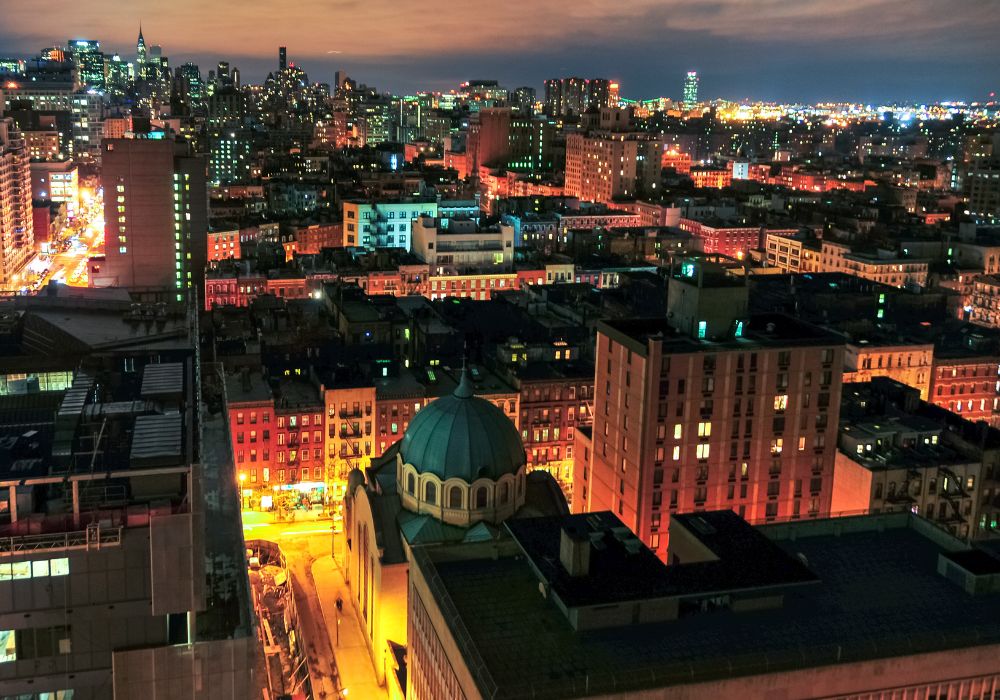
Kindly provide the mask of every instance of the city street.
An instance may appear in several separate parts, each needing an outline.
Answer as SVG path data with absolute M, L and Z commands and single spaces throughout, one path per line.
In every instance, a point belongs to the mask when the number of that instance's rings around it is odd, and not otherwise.
M 87 262 L 90 257 L 102 254 L 104 246 L 104 218 L 102 194 L 100 190 L 94 190 L 81 186 L 80 191 L 80 202 L 76 217 L 68 222 L 56 238 L 50 242 L 50 255 L 51 265 L 37 283 L 36 288 L 42 288 L 51 281 L 56 281 L 72 286 L 88 287 Z
M 316 697 L 337 697 L 338 677 L 341 697 L 361 698 L 378 700 L 387 697 L 385 689 L 378 686 L 355 610 L 343 578 L 332 557 L 333 536 L 331 519 L 313 519 L 304 513 L 295 521 L 274 523 L 272 514 L 243 510 L 244 539 L 268 540 L 280 545 L 295 587 L 296 602 L 309 659 L 310 672 Z M 344 542 L 340 534 L 337 545 L 338 555 L 342 556 Z M 338 597 L 343 601 L 343 610 L 338 613 L 335 603 Z

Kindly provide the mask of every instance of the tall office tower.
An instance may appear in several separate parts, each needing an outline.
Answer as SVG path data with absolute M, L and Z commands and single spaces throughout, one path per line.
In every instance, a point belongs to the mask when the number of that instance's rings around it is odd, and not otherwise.
M 671 514 L 730 508 L 752 522 L 828 516 L 830 511 L 844 350 L 842 337 L 781 314 L 747 314 L 747 282 L 708 257 L 681 260 L 668 279 L 667 318 L 606 321 L 598 324 L 592 445 L 575 449 L 573 512 L 612 510 L 659 556 L 664 557 Z
M 17 129 L 12 119 L 0 119 L 0 290 L 13 290 L 20 287 L 19 274 L 31 257 L 34 243 L 34 235 L 29 155 L 22 135 Z
M 686 110 L 694 110 L 698 103 L 699 78 L 696 71 L 689 71 L 686 75 L 683 93 L 683 102 Z
M 118 97 L 124 96 L 127 90 L 129 81 L 131 80 L 130 69 L 129 64 L 117 53 L 105 58 L 105 65 L 106 72 L 105 83 L 105 88 L 108 94 Z
M 140 24 L 136 48 L 136 77 L 141 79 L 146 77 L 147 49 Z
M 976 223 L 992 225 L 1000 223 L 1000 133 L 979 135 L 967 145 L 966 170 L 963 179 L 963 186 L 968 199 L 966 214 L 972 217 Z
M 287 48 L 283 46 L 279 47 L 279 70 L 284 71 L 287 67 Z
M 72 53 L 73 59 L 77 67 L 80 82 L 90 88 L 104 90 L 106 83 L 105 56 L 100 50 L 100 43 L 95 40 L 69 40 L 66 47 Z
M 188 61 L 177 69 L 177 88 L 182 100 L 191 109 L 198 109 L 204 105 L 205 95 L 204 84 L 202 80 L 199 67 Z
M 206 254 L 207 216 L 206 164 L 203 157 L 188 155 L 185 146 L 169 140 L 150 138 L 107 139 L 103 144 L 102 171 L 105 211 L 105 238 L 106 260 L 100 277 L 102 285 L 138 288 L 171 288 L 180 301 L 191 290 L 201 288 Z

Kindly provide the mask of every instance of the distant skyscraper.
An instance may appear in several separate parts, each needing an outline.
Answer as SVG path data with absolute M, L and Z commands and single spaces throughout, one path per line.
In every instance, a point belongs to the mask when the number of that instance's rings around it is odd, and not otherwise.
M 205 265 L 207 220 L 206 164 L 204 158 L 176 154 L 177 145 L 173 141 L 153 138 L 125 138 L 104 140 L 102 159 L 102 184 L 104 188 L 106 259 L 100 280 L 109 286 L 169 288 L 175 290 L 178 300 L 198 286 Z
M 545 113 L 551 116 L 560 116 L 579 115 L 593 107 L 598 109 L 612 106 L 612 84 L 609 80 L 601 78 L 585 79 L 574 77 L 545 80 Z
M 67 42 L 67 48 L 71 52 L 77 68 L 80 82 L 89 87 L 101 90 L 105 89 L 105 56 L 100 50 L 100 43 L 95 40 L 81 40 L 71 40 Z
M 0 290 L 15 289 L 19 286 L 17 276 L 31 257 L 34 242 L 31 180 L 29 157 L 22 134 L 18 131 L 12 119 L 0 119 Z
M 516 88 L 511 94 L 511 106 L 517 109 L 523 113 L 529 114 L 533 112 L 536 95 L 535 88 L 525 86 Z
M 279 47 L 279 69 L 283 71 L 287 68 L 287 48 L 283 46 Z
M 683 99 L 685 110 L 693 110 L 698 104 L 699 79 L 696 71 L 689 71 L 686 76 L 684 84 Z
M 177 69 L 177 87 L 183 100 L 189 108 L 195 109 L 201 107 L 204 103 L 204 85 L 201 78 L 199 66 L 190 62 L 188 62 Z
M 108 93 L 119 97 L 124 95 L 126 91 L 131 77 L 129 64 L 117 53 L 105 58 L 106 73 L 105 86 Z
M 138 38 L 137 37 L 136 62 L 136 71 L 140 77 L 144 77 L 145 66 L 147 59 L 147 51 L 140 23 Z

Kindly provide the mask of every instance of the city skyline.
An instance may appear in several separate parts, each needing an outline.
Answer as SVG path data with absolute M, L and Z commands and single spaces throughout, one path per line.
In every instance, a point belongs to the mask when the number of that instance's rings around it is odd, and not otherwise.
M 704 99 L 758 100 L 811 103 L 821 101 L 891 102 L 989 99 L 1000 61 L 988 48 L 1000 27 L 1000 17 L 988 13 L 985 0 L 972 0 L 943 16 L 931 2 L 798 3 L 793 10 L 778 2 L 757 2 L 752 11 L 731 0 L 705 4 L 682 0 L 662 9 L 645 2 L 633 4 L 628 12 L 602 0 L 579 9 L 555 2 L 500 8 L 481 7 L 481 26 L 494 27 L 499 40 L 459 27 L 447 12 L 427 14 L 440 18 L 438 31 L 414 30 L 416 18 L 406 9 L 393 15 L 390 7 L 360 7 L 348 2 L 305 12 L 324 21 L 301 23 L 302 15 L 269 18 L 266 30 L 240 18 L 253 16 L 253 4 L 213 6 L 211 14 L 192 7 L 183 12 L 141 6 L 111 26 L 92 19 L 106 15 L 97 8 L 86 12 L 69 8 L 64 26 L 73 28 L 74 36 L 59 37 L 25 0 L 18 0 L 7 9 L 8 23 L 0 32 L 0 52 L 32 56 L 41 47 L 79 37 L 97 39 L 107 49 L 131 58 L 140 20 L 149 44 L 160 44 L 174 66 L 191 59 L 205 70 L 221 59 L 240 67 L 247 81 L 261 81 L 277 64 L 277 46 L 289 46 L 289 59 L 304 65 L 312 79 L 329 82 L 338 69 L 386 91 L 448 90 L 471 78 L 493 78 L 508 86 L 541 84 L 543 79 L 559 75 L 602 76 L 620 81 L 623 94 L 638 100 L 663 96 L 680 98 L 685 71 L 698 70 Z M 346 12 L 353 23 L 350 29 L 337 28 L 336 12 Z M 887 29 L 885 17 L 896 18 Z

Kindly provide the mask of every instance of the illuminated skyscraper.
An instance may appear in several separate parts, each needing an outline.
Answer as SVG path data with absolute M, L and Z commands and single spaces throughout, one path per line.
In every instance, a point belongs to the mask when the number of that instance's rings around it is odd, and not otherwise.
M 145 67 L 147 60 L 147 51 L 140 23 L 137 42 L 136 57 L 136 72 L 140 78 L 145 77 Z
M 100 43 L 95 40 L 81 40 L 71 40 L 67 42 L 67 48 L 71 52 L 78 71 L 80 82 L 91 88 L 101 90 L 105 89 L 105 56 L 100 50 Z
M 131 78 L 131 69 L 129 64 L 117 53 L 105 58 L 106 74 L 105 86 L 108 93 L 119 97 L 124 96 Z
M 199 67 L 191 62 L 188 62 L 177 69 L 177 85 L 182 95 L 184 101 L 190 108 L 195 109 L 200 108 L 204 103 L 204 85 L 201 78 Z
M 283 71 L 287 68 L 287 48 L 283 46 L 279 47 L 279 69 Z
M 685 110 L 693 110 L 698 104 L 698 99 L 699 79 L 696 71 L 689 71 L 686 76 L 684 84 L 683 99 Z

